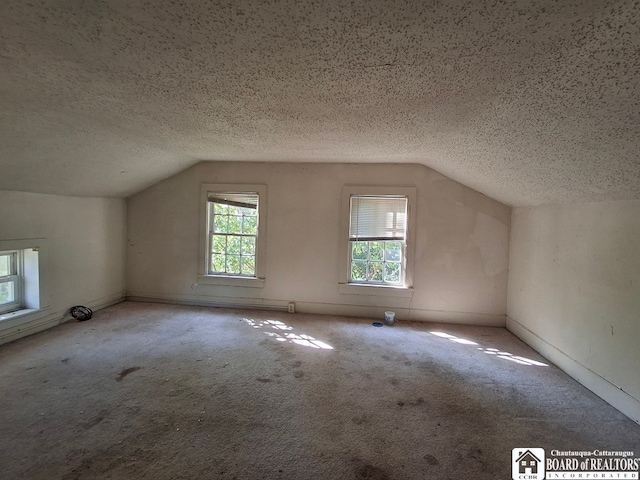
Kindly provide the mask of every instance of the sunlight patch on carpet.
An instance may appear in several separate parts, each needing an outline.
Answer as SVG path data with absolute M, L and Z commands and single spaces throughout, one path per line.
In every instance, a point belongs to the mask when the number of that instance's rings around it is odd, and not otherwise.
M 494 355 L 499 358 L 523 365 L 532 366 L 548 366 L 548 364 L 524 357 L 514 355 L 509 352 L 503 351 L 493 348 L 487 348 L 478 346 L 477 349 L 488 355 Z M 480 345 L 476 342 L 465 339 L 443 332 L 435 331 L 431 331 L 430 334 L 457 343 L 465 345 Z
M 294 333 L 292 327 L 279 320 L 257 320 L 244 318 L 244 321 L 254 328 L 259 329 L 263 329 L 266 335 L 273 338 L 277 341 L 291 343 L 311 348 L 330 350 L 334 348 L 331 345 L 316 339 L 310 335 Z

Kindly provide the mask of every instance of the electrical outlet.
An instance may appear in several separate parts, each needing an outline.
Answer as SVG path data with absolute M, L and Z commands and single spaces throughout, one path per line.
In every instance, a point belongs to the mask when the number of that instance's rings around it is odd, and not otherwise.
M 288 313 L 295 313 L 295 303 L 293 302 L 289 302 L 287 308 Z

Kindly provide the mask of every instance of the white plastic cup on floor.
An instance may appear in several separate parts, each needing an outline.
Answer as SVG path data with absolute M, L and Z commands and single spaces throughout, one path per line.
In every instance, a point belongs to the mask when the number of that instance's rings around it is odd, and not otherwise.
M 385 314 L 385 323 L 388 325 L 393 325 L 395 317 L 395 312 L 391 311 L 386 311 Z

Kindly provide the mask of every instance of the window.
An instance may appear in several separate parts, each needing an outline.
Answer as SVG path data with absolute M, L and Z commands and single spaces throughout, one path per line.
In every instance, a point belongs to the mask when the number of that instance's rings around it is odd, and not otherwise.
M 258 229 L 258 194 L 253 192 L 245 193 L 225 193 L 218 192 L 209 194 L 209 243 L 210 241 L 208 274 L 234 275 L 255 277 L 256 269 L 256 248 Z
M 350 271 L 349 282 L 354 283 L 367 283 L 393 285 L 404 285 L 404 267 L 406 242 L 407 198 L 402 196 L 367 196 L 355 195 L 350 197 L 350 215 L 349 238 L 351 244 L 350 253 Z
M 43 315 L 48 307 L 42 304 L 41 299 L 46 298 L 45 283 L 43 276 L 43 259 L 46 258 L 47 243 L 46 239 L 27 239 L 23 240 L 0 240 L 0 322 L 22 321 L 29 321 Z
M 339 292 L 349 294 L 411 296 L 413 292 L 413 263 L 414 251 L 416 187 L 364 187 L 348 186 L 343 188 L 343 208 L 341 234 L 344 242 L 341 253 Z
M 199 283 L 205 283 L 235 286 L 262 287 L 264 283 L 266 212 L 266 186 L 259 185 L 204 184 L 201 192 L 203 207 L 201 258 L 199 276 Z
M 20 275 L 19 273 L 20 269 L 19 261 L 21 258 L 18 251 L 0 252 L 0 314 L 9 312 L 20 309 L 22 305 L 22 297 Z

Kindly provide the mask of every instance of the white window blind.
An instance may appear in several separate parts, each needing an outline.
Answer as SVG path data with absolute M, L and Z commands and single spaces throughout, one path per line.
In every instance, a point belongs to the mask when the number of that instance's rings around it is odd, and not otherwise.
M 256 209 L 258 205 L 258 194 L 253 192 L 244 192 L 240 193 L 226 192 L 210 192 L 207 199 L 211 202 L 246 208 L 251 208 Z
M 351 196 L 349 237 L 351 241 L 401 240 L 405 240 L 407 217 L 407 198 L 399 196 Z

